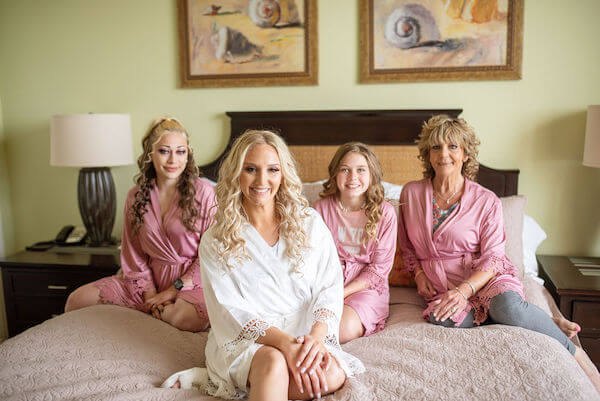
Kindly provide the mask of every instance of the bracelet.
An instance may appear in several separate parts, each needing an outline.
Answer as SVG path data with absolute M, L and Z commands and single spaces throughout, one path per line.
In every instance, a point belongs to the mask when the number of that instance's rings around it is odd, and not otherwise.
M 458 287 L 455 287 L 454 290 L 456 290 L 467 302 L 468 300 L 468 298 L 462 293 Z
M 475 295 L 476 291 L 475 287 L 473 285 L 470 281 L 466 280 L 463 281 L 463 282 L 468 284 L 471 287 L 472 291 L 472 296 Z
M 424 273 L 422 269 L 420 270 L 418 270 L 416 274 L 415 272 L 414 280 L 415 278 L 415 281 L 419 274 L 420 274 Z

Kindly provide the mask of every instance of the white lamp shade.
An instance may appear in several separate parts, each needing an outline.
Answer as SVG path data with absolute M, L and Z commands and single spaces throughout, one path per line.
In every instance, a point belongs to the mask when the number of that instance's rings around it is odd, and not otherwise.
M 133 164 L 133 152 L 130 115 L 126 114 L 71 114 L 69 115 L 52 115 L 50 132 L 51 138 L 51 146 L 50 165 L 55 166 L 84 167 L 106 167 Z
M 588 105 L 587 117 L 585 141 L 583 163 L 583 165 L 591 167 L 600 167 L 600 105 Z

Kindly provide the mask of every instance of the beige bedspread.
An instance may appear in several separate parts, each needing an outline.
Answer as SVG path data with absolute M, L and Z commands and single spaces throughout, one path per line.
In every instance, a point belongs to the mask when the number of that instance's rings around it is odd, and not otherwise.
M 328 400 L 487 400 L 596 400 L 600 397 L 570 354 L 556 341 L 544 335 L 518 328 L 495 325 L 471 329 L 447 329 L 425 323 L 421 318 L 422 304 L 414 289 L 393 288 L 390 319 L 385 330 L 368 338 L 362 338 L 345 345 L 343 349 L 360 357 L 367 367 L 366 373 L 351 379 Z M 182 332 L 143 313 L 118 307 L 102 305 L 61 315 L 0 344 L 0 399 L 13 400 L 215 400 L 194 390 L 174 390 L 157 388 L 161 382 L 172 373 L 195 366 L 204 366 L 205 333 L 195 334 Z M 531 281 L 526 281 L 527 296 L 546 310 L 551 311 L 541 286 Z

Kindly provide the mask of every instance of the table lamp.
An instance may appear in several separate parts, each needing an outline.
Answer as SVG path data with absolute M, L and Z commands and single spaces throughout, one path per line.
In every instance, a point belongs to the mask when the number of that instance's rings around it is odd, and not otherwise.
M 116 194 L 114 182 L 109 167 L 133 164 L 133 153 L 130 115 L 126 114 L 73 114 L 52 116 L 50 133 L 51 139 L 50 164 L 54 166 L 81 167 L 78 179 L 78 201 L 81 217 L 89 237 L 89 246 L 96 247 L 109 245 L 113 243 L 111 236 L 116 214 Z
M 587 118 L 584 151 L 583 164 L 585 166 L 600 168 L 600 105 L 588 105 Z

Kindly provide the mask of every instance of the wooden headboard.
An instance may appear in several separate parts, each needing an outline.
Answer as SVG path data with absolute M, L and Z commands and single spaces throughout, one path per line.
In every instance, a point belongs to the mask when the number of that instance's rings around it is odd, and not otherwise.
M 384 180 L 396 184 L 403 184 L 408 181 L 422 178 L 422 166 L 416 157 L 418 153 L 415 143 L 424 121 L 437 114 L 447 114 L 456 118 L 463 109 L 440 109 L 436 110 L 363 110 L 341 111 L 285 111 L 263 112 L 226 112 L 231 119 L 231 135 L 225 151 L 213 162 L 200 168 L 203 175 L 216 181 L 220 164 L 230 148 L 233 141 L 247 129 L 267 129 L 276 131 L 286 140 L 297 162 L 300 178 L 306 182 L 327 178 L 327 165 L 336 149 L 340 144 L 351 141 L 360 141 L 372 146 L 380 161 L 384 172 Z M 481 165 L 477 181 L 500 196 L 517 195 L 519 170 L 497 170 Z

